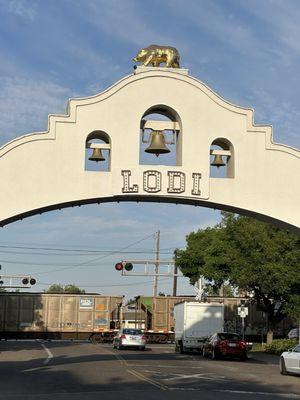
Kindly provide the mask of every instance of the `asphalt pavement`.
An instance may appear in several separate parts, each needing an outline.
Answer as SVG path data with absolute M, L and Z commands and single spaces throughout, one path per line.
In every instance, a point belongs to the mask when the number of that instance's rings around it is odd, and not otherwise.
M 27 400 L 31 399 L 42 400 L 77 400 L 81 399 L 126 400 L 138 399 L 147 400 L 161 399 L 206 400 L 255 400 L 300 399 L 300 376 L 280 376 L 277 357 L 254 352 L 246 362 L 235 360 L 221 360 L 213 361 L 196 354 L 175 354 L 173 345 L 149 345 L 147 351 L 129 350 L 114 350 L 110 344 L 94 345 L 88 342 L 48 341 L 0 341 L 0 379 L 1 385 L 0 400 Z

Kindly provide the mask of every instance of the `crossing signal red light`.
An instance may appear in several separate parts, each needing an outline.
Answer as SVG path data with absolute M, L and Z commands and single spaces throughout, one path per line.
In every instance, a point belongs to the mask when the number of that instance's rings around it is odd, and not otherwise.
M 32 278 L 30 278 L 30 279 L 26 277 L 27 278 L 23 278 L 22 280 L 22 284 L 24 285 L 28 285 L 30 282 L 30 285 L 35 285 L 36 283 L 36 279 Z
M 132 271 L 133 267 L 133 264 L 131 263 L 126 263 L 125 266 L 125 270 L 128 271 Z
M 115 269 L 118 271 L 122 271 L 123 269 L 123 264 L 120 262 L 115 264 Z

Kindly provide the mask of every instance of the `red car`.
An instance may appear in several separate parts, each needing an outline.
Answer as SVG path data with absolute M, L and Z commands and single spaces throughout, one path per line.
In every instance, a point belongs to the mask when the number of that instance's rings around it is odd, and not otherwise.
M 225 357 L 237 357 L 244 361 L 247 359 L 247 342 L 242 339 L 241 336 L 235 333 L 215 333 L 204 343 L 202 351 L 203 356 L 206 357 L 210 356 L 214 360 L 218 358 Z

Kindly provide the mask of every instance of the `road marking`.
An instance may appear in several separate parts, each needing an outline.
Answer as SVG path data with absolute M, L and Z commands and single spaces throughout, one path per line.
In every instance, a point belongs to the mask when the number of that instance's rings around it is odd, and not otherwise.
M 139 379 L 143 381 L 145 381 L 163 390 L 168 390 L 169 388 L 169 387 L 154 380 L 144 376 L 143 374 L 136 372 L 138 371 L 130 370 L 129 369 L 126 371 L 130 373 Z
M 143 372 L 152 373 L 156 376 L 165 381 L 170 381 L 195 379 L 197 380 L 201 379 L 206 380 L 217 380 L 228 381 L 225 376 L 220 376 L 214 373 L 208 373 L 210 372 L 202 373 L 192 374 L 174 373 L 170 372 L 166 374 L 157 371 L 149 370 L 143 370 Z
M 164 368 L 182 368 L 178 365 L 166 365 L 148 364 L 136 364 L 130 363 L 130 366 L 133 367 L 147 367 Z M 185 369 L 202 369 L 205 367 L 201 366 L 191 366 L 185 365 Z
M 44 343 L 40 343 L 42 347 L 43 347 L 46 352 L 48 356 L 44 361 L 43 364 L 48 364 L 48 363 L 53 357 L 53 355 L 50 350 L 46 347 Z
M 127 369 L 127 372 L 133 375 L 139 379 L 143 381 L 145 381 L 163 390 L 168 390 L 169 388 L 165 385 L 158 382 L 152 379 L 145 376 L 139 372 L 136 371 L 131 369 Z M 104 352 L 106 352 L 115 356 L 118 361 L 124 366 L 128 367 L 130 366 L 127 362 L 122 356 L 117 353 L 107 349 L 106 347 Z M 103 346 L 102 349 L 103 351 Z
M 262 392 L 249 391 L 235 390 L 231 390 L 222 389 L 218 390 L 213 390 L 219 392 L 223 392 L 239 394 L 247 394 L 260 395 L 264 396 L 266 395 L 271 396 L 269 395 L 274 396 L 290 399 L 300 399 L 300 395 L 293 393 L 286 393 Z

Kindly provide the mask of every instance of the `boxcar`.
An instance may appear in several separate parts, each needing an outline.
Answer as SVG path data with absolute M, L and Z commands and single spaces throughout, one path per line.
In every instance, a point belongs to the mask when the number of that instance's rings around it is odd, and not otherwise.
M 16 293 L 8 292 L 6 293 L 0 293 L 0 338 L 5 339 L 37 338 L 44 339 L 90 339 L 93 341 L 103 341 L 110 340 L 119 326 L 120 306 L 124 296 L 106 296 L 91 294 L 56 294 L 34 293 Z

